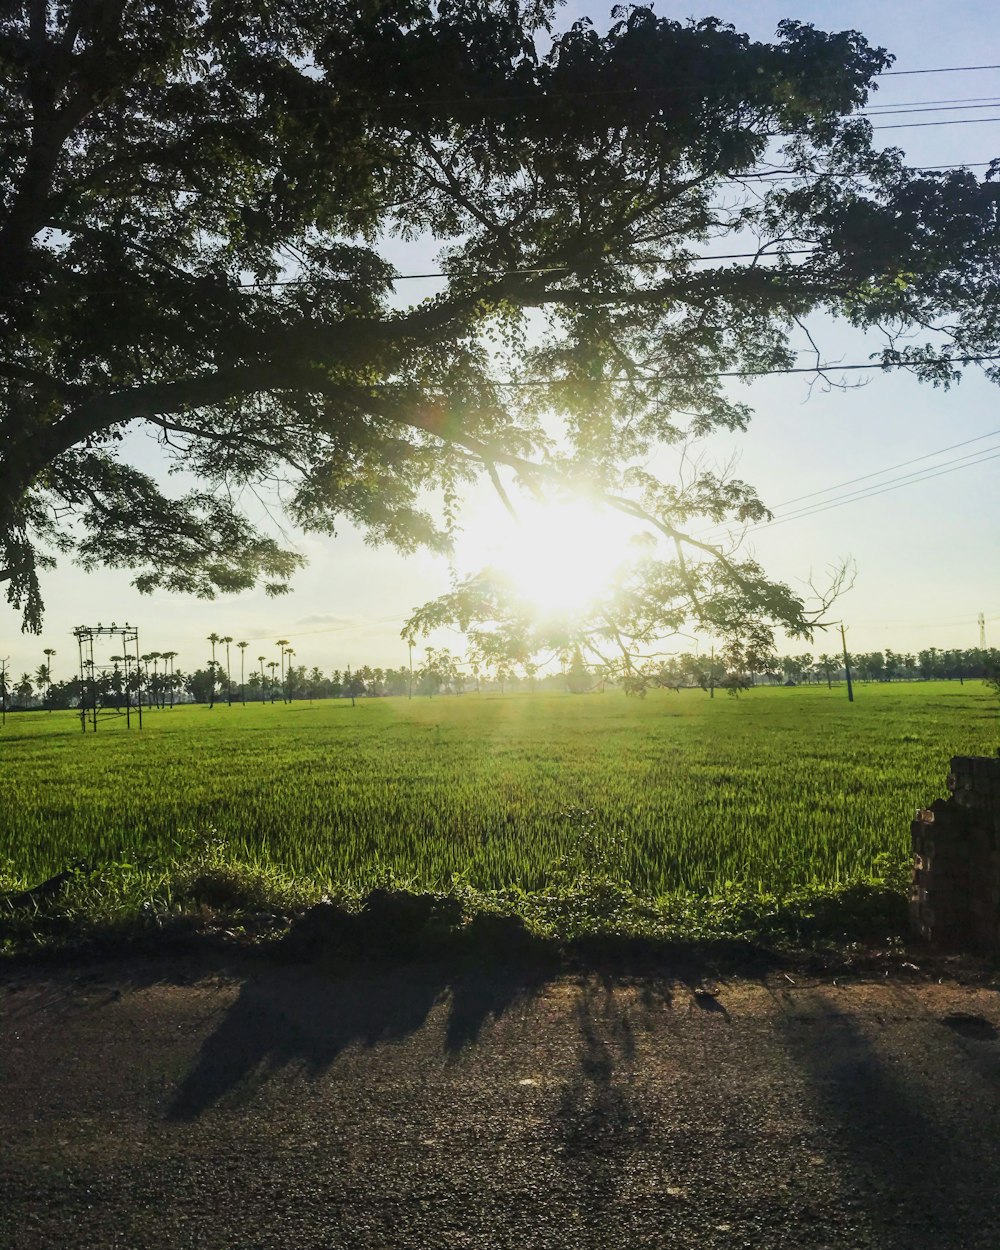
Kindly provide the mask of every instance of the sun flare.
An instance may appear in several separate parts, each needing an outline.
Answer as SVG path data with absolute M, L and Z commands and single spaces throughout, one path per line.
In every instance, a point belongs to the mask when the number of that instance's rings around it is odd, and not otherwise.
M 573 615 L 581 612 L 607 589 L 619 568 L 633 555 L 632 540 L 636 532 L 626 519 L 594 503 L 581 501 L 563 504 L 527 504 L 517 507 L 518 520 L 509 516 L 467 529 L 460 547 L 460 562 L 466 571 L 489 566 L 499 571 L 509 579 L 520 597 L 541 616 Z

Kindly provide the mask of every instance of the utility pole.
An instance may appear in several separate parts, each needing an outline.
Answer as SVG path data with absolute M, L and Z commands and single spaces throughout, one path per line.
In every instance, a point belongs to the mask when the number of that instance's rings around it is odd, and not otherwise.
M 46 700 L 48 704 L 47 710 L 50 714 L 52 710 L 51 687 L 51 665 L 52 657 L 56 654 L 56 650 L 52 648 L 44 648 L 43 653 L 46 657 Z
M 287 668 L 286 679 L 287 701 L 290 705 L 292 703 L 293 687 L 293 671 L 292 658 L 295 653 L 293 648 L 289 647 L 286 650 Z
M 840 622 L 840 630 L 842 638 L 843 658 L 845 670 L 848 698 L 850 702 L 854 702 L 852 679 L 850 665 L 850 660 L 846 644 L 846 638 L 844 622 Z
M 979 636 L 979 644 L 980 650 L 985 651 L 986 647 L 985 620 L 985 615 L 981 612 L 978 616 Z
M 409 657 L 409 685 L 408 698 L 412 701 L 413 691 L 413 666 L 412 661 L 413 643 L 412 639 L 408 641 Z
M 233 641 L 232 636 L 225 636 L 220 640 L 225 644 L 226 650 L 226 688 L 227 706 L 232 707 L 232 682 L 230 650 L 230 645 Z

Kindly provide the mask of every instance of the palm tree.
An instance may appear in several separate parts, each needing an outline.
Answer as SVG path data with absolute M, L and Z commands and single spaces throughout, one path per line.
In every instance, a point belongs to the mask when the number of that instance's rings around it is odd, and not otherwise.
M 209 635 L 207 639 L 210 643 L 212 648 L 212 656 L 209 667 L 212 680 L 210 686 L 210 709 L 214 708 L 215 681 L 216 675 L 216 661 L 215 652 L 216 644 L 221 641 L 221 637 L 214 632 Z
M 33 697 L 34 693 L 32 682 L 32 675 L 28 672 L 23 673 L 19 682 L 15 688 L 15 694 L 21 702 L 22 707 L 27 707 Z
M 162 653 L 153 651 L 149 657 L 153 663 L 153 677 L 152 684 L 150 688 L 150 706 L 160 707 L 160 687 L 158 667 L 158 662 L 162 657 Z
M 275 670 L 279 667 L 278 662 L 274 661 L 270 661 L 268 667 L 271 671 L 271 702 L 274 703 Z
M 232 636 L 223 636 L 220 641 L 226 645 L 226 684 L 227 704 L 231 707 L 232 700 L 231 696 L 232 692 L 231 673 L 230 645 L 233 641 Z
M 46 657 L 46 697 L 48 704 L 48 710 L 50 713 L 52 709 L 51 698 L 51 659 L 56 654 L 56 650 L 52 648 L 44 648 L 43 653 Z
M 166 692 L 169 691 L 170 703 L 172 709 L 174 705 L 174 692 L 175 688 L 174 677 L 174 669 L 173 662 L 178 653 L 175 651 L 168 651 L 161 654 L 165 667 L 164 698 L 164 706 L 166 701 Z M 169 663 L 169 677 L 166 671 Z
M 260 665 L 261 683 L 262 703 L 266 703 L 266 696 L 267 688 L 264 668 L 266 657 L 262 655 L 257 658 Z
M 122 669 L 118 666 L 124 662 L 124 656 L 114 654 L 109 657 L 113 667 L 110 682 L 110 688 L 116 700 L 116 710 L 118 710 L 118 702 L 120 698 L 128 699 L 128 694 L 126 686 L 123 680 Z
M 116 699 L 116 708 L 118 699 L 124 700 L 127 714 L 131 708 L 132 682 L 133 673 L 132 666 L 134 662 L 127 649 L 123 649 L 124 653 L 120 655 L 111 655 L 110 659 L 114 667 L 111 677 L 111 690 Z
M 291 647 L 287 647 L 285 653 L 287 663 L 286 676 L 287 703 L 292 703 L 293 683 L 293 668 L 291 660 L 295 653 Z
M 309 679 L 310 683 L 309 690 L 310 703 L 316 697 L 324 679 L 322 672 L 316 665 L 311 671 Z
M 152 689 L 149 677 L 149 663 L 153 657 L 153 653 L 147 653 L 140 656 L 140 661 L 145 674 L 145 680 L 147 695 L 147 706 L 152 708 Z M 140 703 L 141 701 L 141 690 L 140 692 Z
M 281 654 L 281 682 L 283 694 L 283 703 L 284 701 L 285 662 L 285 649 L 288 645 L 288 640 L 277 640 L 276 645 L 280 648 Z
M 240 650 L 241 673 L 240 692 L 240 697 L 241 705 L 245 706 L 245 652 L 249 644 L 247 641 L 238 641 L 236 645 Z

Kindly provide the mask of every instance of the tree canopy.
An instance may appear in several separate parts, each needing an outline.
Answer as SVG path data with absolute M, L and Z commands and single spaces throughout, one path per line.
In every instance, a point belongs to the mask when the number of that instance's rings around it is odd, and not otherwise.
M 557 659 L 564 666 L 594 671 L 620 684 L 627 693 L 644 694 L 649 685 L 675 683 L 664 641 L 685 637 L 690 623 L 722 639 L 716 682 L 737 690 L 746 674 L 765 671 L 773 649 L 775 624 L 780 623 L 793 636 L 809 635 L 811 622 L 823 614 L 853 575 L 849 564 L 833 572 L 829 585 L 818 591 L 808 608 L 787 586 L 772 582 L 754 560 L 733 561 L 724 554 L 692 564 L 682 556 L 669 560 L 648 552 L 623 561 L 606 587 L 587 604 L 573 611 L 545 613 L 524 599 L 507 575 L 490 567 L 459 581 L 450 592 L 417 609 L 406 623 L 402 635 L 411 640 L 441 628 L 460 629 L 466 636 L 471 664 L 486 671 L 538 669 Z
M 881 359 L 906 362 L 931 381 L 952 381 L 962 359 L 997 345 L 997 188 L 967 171 L 912 172 L 897 151 L 876 151 L 862 109 L 890 56 L 853 31 L 829 33 L 786 20 L 773 43 L 755 41 L 713 18 L 678 24 L 641 7 L 618 10 L 607 34 L 583 21 L 561 30 L 549 0 L 385 0 L 363 5 L 285 0 L 16 0 L 0 14 L 0 576 L 27 629 L 39 630 L 44 609 L 39 574 L 57 556 L 134 569 L 136 585 L 210 595 L 258 584 L 282 592 L 299 560 L 239 511 L 245 486 L 280 481 L 288 513 L 304 529 L 329 532 L 345 517 L 378 542 L 446 549 L 457 498 L 477 475 L 539 491 L 587 490 L 647 523 L 668 546 L 651 570 L 672 619 L 708 610 L 744 624 L 808 626 L 806 606 L 750 562 L 725 556 L 695 536 L 699 521 L 757 521 L 767 514 L 750 485 L 706 473 L 676 488 L 640 468 L 653 446 L 716 430 L 745 428 L 751 414 L 716 375 L 790 367 L 796 327 L 818 310 L 882 331 Z M 400 240 L 435 245 L 442 277 L 435 296 L 408 304 L 386 252 Z M 129 461 L 129 434 L 145 429 L 194 486 L 173 491 Z

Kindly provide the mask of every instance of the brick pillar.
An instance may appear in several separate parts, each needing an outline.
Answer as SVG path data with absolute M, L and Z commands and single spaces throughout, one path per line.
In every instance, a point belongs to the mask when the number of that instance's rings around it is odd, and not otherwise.
M 919 811 L 911 826 L 913 869 L 910 893 L 910 927 L 916 935 L 942 949 L 1000 950 L 1000 757 L 954 757 L 947 783 L 951 798 L 936 800 L 930 808 Z

